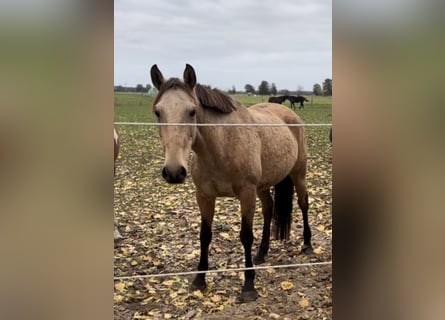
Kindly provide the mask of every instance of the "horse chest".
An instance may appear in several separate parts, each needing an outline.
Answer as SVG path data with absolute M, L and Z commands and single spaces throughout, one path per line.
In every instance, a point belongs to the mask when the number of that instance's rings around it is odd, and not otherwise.
M 234 185 L 232 180 L 228 180 L 223 176 L 219 174 L 214 174 L 212 175 L 196 173 L 192 173 L 193 180 L 197 188 L 210 195 L 220 197 L 231 197 L 235 196 L 233 185 Z

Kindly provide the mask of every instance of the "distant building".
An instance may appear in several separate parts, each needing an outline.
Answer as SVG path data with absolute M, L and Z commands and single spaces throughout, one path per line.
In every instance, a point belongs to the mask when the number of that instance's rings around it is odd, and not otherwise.
M 151 87 L 148 91 L 148 95 L 150 96 L 154 96 L 156 95 L 158 91 L 155 87 Z

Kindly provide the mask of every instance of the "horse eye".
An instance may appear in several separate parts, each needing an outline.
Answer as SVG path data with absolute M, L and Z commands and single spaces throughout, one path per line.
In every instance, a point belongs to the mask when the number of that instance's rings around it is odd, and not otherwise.
M 160 111 L 159 110 L 155 110 L 154 112 L 157 118 L 161 117 L 160 116 Z
M 196 114 L 196 109 L 195 111 L 194 109 L 189 112 L 190 117 L 194 117 Z

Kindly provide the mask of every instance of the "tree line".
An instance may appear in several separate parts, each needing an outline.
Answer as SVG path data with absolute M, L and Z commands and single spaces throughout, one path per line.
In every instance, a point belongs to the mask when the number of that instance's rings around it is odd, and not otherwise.
M 268 81 L 263 80 L 259 85 L 257 91 L 254 86 L 250 84 L 246 84 L 244 87 L 245 92 L 248 94 L 271 95 L 281 94 L 284 95 L 289 95 L 289 89 L 278 90 L 274 82 L 270 86 Z M 321 85 L 317 83 L 313 85 L 313 89 L 312 91 L 314 95 L 319 96 L 323 95 L 326 96 L 332 96 L 332 79 L 326 78 Z M 303 87 L 298 85 L 297 91 L 296 89 L 297 94 L 303 94 Z M 235 87 L 233 86 L 229 93 L 236 93 Z
M 124 86 L 120 85 L 114 86 L 114 91 L 117 92 L 147 92 L 151 89 L 152 85 L 148 84 L 144 86 L 141 84 L 137 84 L 137 86 L 136 87 L 132 87 Z
M 246 84 L 244 87 L 245 92 L 248 94 L 271 95 L 289 95 L 289 90 L 287 89 L 278 90 L 275 83 L 268 84 L 270 83 L 267 81 L 263 80 L 259 85 L 257 90 L 252 84 Z M 319 83 L 315 83 L 312 90 L 313 94 L 317 96 L 332 96 L 332 79 L 326 77 L 321 86 Z M 150 83 L 145 86 L 138 84 L 136 87 L 127 87 L 119 85 L 114 87 L 114 91 L 119 92 L 148 92 L 151 87 Z M 228 90 L 228 94 L 233 94 L 238 93 L 234 85 L 232 88 Z M 303 87 L 298 85 L 296 92 L 298 94 L 303 94 Z

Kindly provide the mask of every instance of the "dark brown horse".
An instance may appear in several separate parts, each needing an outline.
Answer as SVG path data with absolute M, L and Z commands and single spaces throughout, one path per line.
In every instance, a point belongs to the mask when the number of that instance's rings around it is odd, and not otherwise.
M 273 96 L 269 97 L 268 102 L 272 103 L 276 103 L 281 104 L 287 99 L 287 96 L 285 95 L 283 96 Z
M 247 268 L 264 261 L 269 248 L 271 220 L 273 220 L 273 234 L 283 240 L 289 238 L 294 191 L 298 195 L 298 204 L 303 214 L 303 230 L 304 244 L 301 250 L 306 253 L 311 252 L 311 232 L 308 221 L 308 195 L 305 182 L 307 159 L 305 134 L 303 126 L 278 126 L 274 127 L 256 126 L 239 126 L 223 127 L 224 124 L 251 124 L 274 123 L 278 125 L 289 124 L 302 124 L 301 119 L 289 108 L 273 103 L 260 103 L 248 108 L 221 91 L 198 84 L 194 69 L 187 63 L 183 76 L 183 81 L 177 78 L 165 79 L 156 65 L 151 67 L 151 79 L 158 92 L 153 102 L 153 111 L 159 123 L 172 123 L 158 127 L 165 160 L 161 175 L 168 183 L 183 183 L 188 175 L 187 163 L 192 150 L 191 176 L 196 187 L 196 197 L 201 216 L 200 242 L 201 250 L 198 270 L 208 270 L 208 251 L 212 236 L 212 225 L 215 209 L 215 201 L 217 197 L 236 197 L 241 203 L 241 225 L 240 238 L 245 252 L 245 264 Z M 251 251 L 253 240 L 252 228 L 257 194 L 261 201 L 264 220 L 262 240 L 256 256 L 252 259 Z M 240 298 L 242 302 L 255 300 L 258 295 L 254 286 L 255 270 L 247 270 Z M 191 284 L 191 290 L 202 290 L 206 288 L 205 273 L 197 275 Z M 271 187 L 275 187 L 275 200 L 271 195 Z M 221 124 L 223 125 L 199 126 L 198 124 Z
M 296 109 L 295 104 L 296 103 L 300 103 L 299 109 L 304 109 L 304 101 L 308 102 L 309 100 L 302 96 L 287 96 L 287 101 L 288 99 L 291 104 L 291 108 L 295 110 Z

